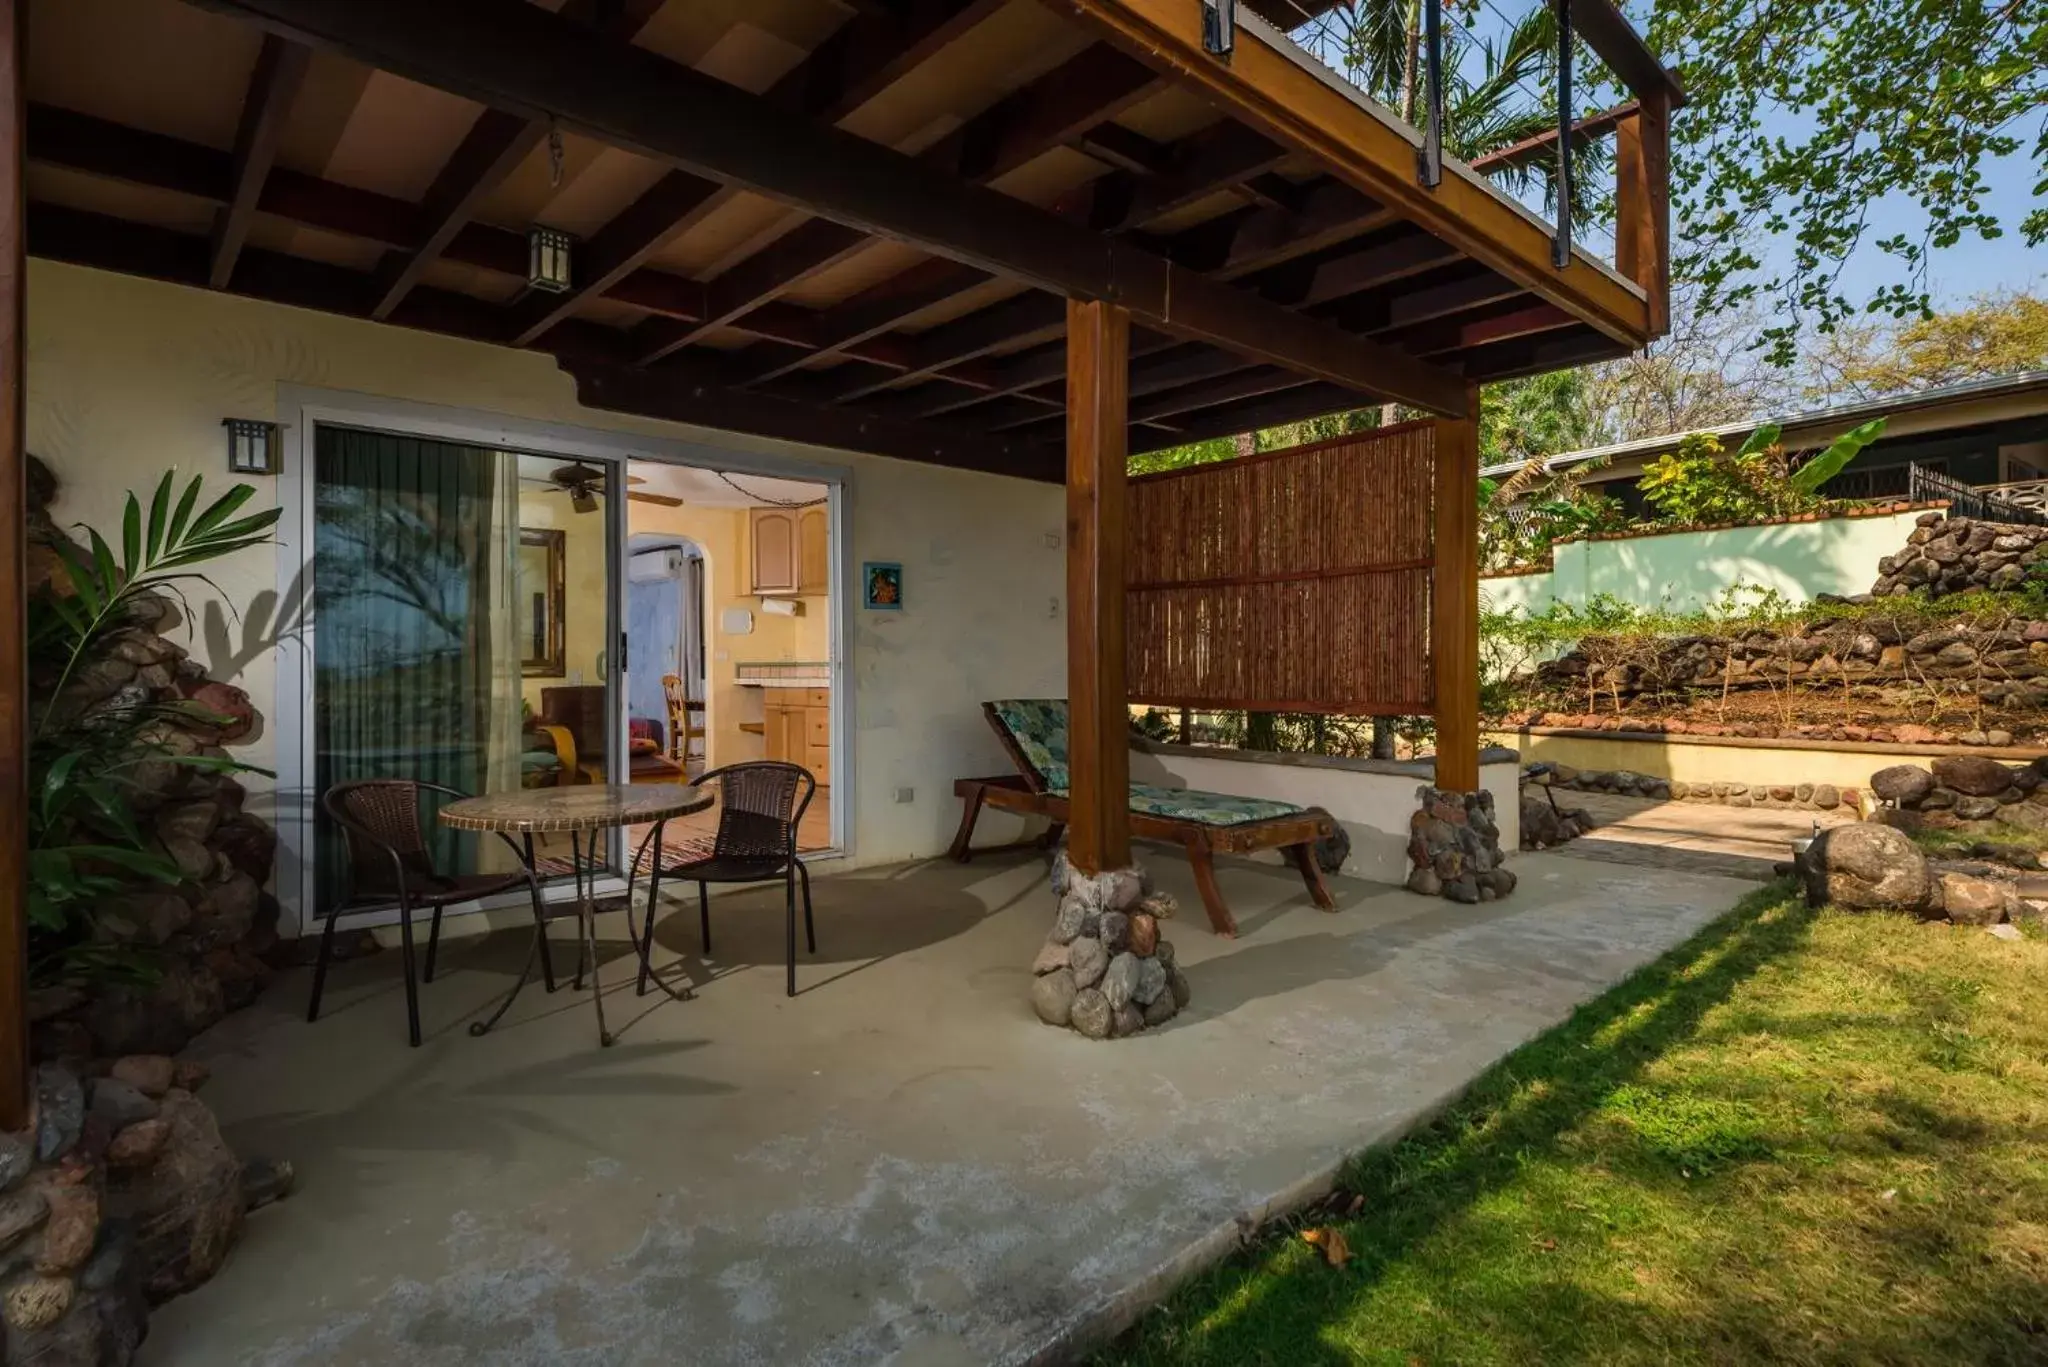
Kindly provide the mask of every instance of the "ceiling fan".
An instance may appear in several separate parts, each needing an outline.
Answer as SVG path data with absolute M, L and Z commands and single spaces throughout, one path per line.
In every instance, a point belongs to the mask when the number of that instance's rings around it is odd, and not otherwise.
M 579 513 L 595 512 L 599 506 L 599 499 L 605 487 L 606 471 L 598 466 L 577 462 L 555 468 L 543 479 L 522 477 L 522 482 L 539 484 L 561 490 L 569 495 L 572 508 Z M 630 500 L 670 507 L 682 506 L 686 500 L 674 496 L 629 490 L 626 497 Z M 628 475 L 625 482 L 630 486 L 644 484 L 645 480 L 637 476 Z

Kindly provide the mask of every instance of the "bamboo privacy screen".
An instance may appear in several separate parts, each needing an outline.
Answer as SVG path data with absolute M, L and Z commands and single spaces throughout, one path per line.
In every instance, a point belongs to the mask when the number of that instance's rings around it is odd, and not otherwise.
M 1434 709 L 1429 631 L 1433 528 L 1434 422 L 1424 421 L 1247 458 L 1136 478 L 1129 484 L 1126 615 L 1128 694 L 1132 701 L 1157 705 L 1362 715 L 1430 712 Z

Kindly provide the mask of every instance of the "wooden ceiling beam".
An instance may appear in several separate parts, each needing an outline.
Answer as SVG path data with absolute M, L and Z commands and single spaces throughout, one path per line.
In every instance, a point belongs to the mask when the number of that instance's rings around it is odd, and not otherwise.
M 1171 435 L 1133 424 L 1129 433 L 1131 455 L 1237 434 L 1374 405 L 1385 400 L 1383 396 L 1362 401 L 1356 393 L 1337 386 L 1319 382 L 1306 384 L 1272 395 L 1195 414 Z
M 723 384 L 715 372 L 694 364 L 651 372 L 626 370 L 623 337 L 615 330 L 581 320 L 570 320 L 550 333 L 548 350 L 578 379 L 580 398 L 589 405 L 822 446 L 1053 481 L 1060 480 L 1064 464 L 1056 447 L 931 424 L 873 417 L 858 410 L 813 408 Z M 198 287 L 207 283 L 211 250 L 207 238 L 39 202 L 28 213 L 29 251 L 39 257 Z M 247 247 L 227 293 L 368 320 L 376 281 L 369 272 Z M 509 344 L 507 310 L 474 297 L 423 285 L 410 292 L 385 322 L 491 344 Z
M 861 11 L 758 98 L 775 109 L 797 117 L 831 124 L 848 116 L 1000 6 L 997 0 L 917 0 L 899 10 Z M 686 168 L 671 171 L 595 235 L 582 253 L 581 281 L 564 294 L 534 300 L 526 309 L 520 336 L 534 338 L 641 265 L 671 241 L 731 200 L 739 189 Z M 730 320 L 724 305 L 707 293 L 707 315 L 695 325 L 704 331 Z
M 1282 148 L 1241 126 L 1224 121 L 1173 145 L 1149 144 L 1160 149 L 1158 178 L 1145 182 L 1117 173 L 1079 187 L 1053 206 L 1051 211 L 1100 233 L 1129 232 L 1285 160 Z M 912 314 L 984 284 L 991 277 L 985 272 L 951 263 L 938 270 L 926 262 L 918 289 L 911 291 L 885 290 L 879 286 L 827 312 L 826 337 L 847 339 L 843 346 L 900 323 Z M 770 366 L 755 378 L 765 383 L 787 372 L 786 367 Z M 1104 121 L 1082 137 L 1099 137 L 1118 126 Z M 680 330 L 666 329 L 672 339 Z
M 1053 483 L 1064 480 L 1064 455 L 1058 446 L 867 414 L 842 408 L 815 406 L 760 391 L 736 389 L 692 356 L 649 369 L 563 359 L 562 367 L 576 379 L 579 402 L 586 406 L 705 427 L 748 432 L 769 438 L 844 451 L 857 451 Z
M 271 172 L 286 121 L 310 63 L 311 52 L 302 45 L 269 33 L 260 47 L 242 109 L 232 160 L 231 185 L 226 203 L 217 214 L 212 239 L 207 283 L 214 289 L 226 288 L 245 243 L 266 181 Z
M 1160 244 L 1162 252 L 1181 264 L 1221 280 L 1234 280 L 1348 242 L 1397 221 L 1397 217 L 1377 202 L 1339 181 L 1325 178 L 1302 191 L 1299 207 L 1246 210 L 1186 229 Z
M 378 271 L 378 296 L 371 315 L 382 320 L 391 313 L 470 221 L 479 205 L 545 140 L 553 124 L 487 108 L 482 111 L 428 189 L 422 205 L 422 237 L 411 250 L 389 253 Z M 665 0 L 567 0 L 558 11 L 562 17 L 622 41 L 630 41 L 661 8 Z
M 1113 49 L 1097 44 L 983 111 L 919 156 L 918 161 L 969 183 L 986 185 L 1093 128 L 1156 89 L 1158 81 L 1147 68 Z M 798 227 L 710 282 L 707 318 L 691 328 L 653 322 L 646 330 L 642 363 L 652 363 L 696 341 L 873 244 L 873 236 L 829 220 L 815 219 Z M 987 281 L 988 273 L 955 263 L 949 277 L 957 294 Z

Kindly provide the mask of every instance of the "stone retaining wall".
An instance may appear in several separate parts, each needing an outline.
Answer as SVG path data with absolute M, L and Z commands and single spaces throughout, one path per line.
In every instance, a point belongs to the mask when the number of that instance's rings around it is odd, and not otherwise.
M 1658 800 L 1677 800 L 1745 807 L 1791 808 L 1817 811 L 1860 808 L 1861 790 L 1825 783 L 1776 783 L 1708 782 L 1692 783 L 1623 770 L 1586 772 L 1563 764 L 1529 765 L 1529 781 L 1571 791 L 1600 792 Z
M 1881 596 L 1923 591 L 1937 596 L 1976 590 L 2007 590 L 2019 587 L 2034 567 L 2048 562 L 2048 527 L 1984 522 L 1932 512 L 1920 515 L 1903 551 L 1880 560 L 1873 593 Z

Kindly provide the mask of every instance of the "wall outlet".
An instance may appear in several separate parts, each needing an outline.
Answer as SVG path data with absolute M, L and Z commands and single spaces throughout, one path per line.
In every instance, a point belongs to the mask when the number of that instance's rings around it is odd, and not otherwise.
M 1048 617 L 1051 619 L 1056 619 L 1060 616 L 1061 604 L 1059 597 L 1054 596 L 1049 599 Z
M 895 802 L 899 804 L 909 804 L 914 802 L 914 788 L 907 786 L 900 786 L 895 789 Z

